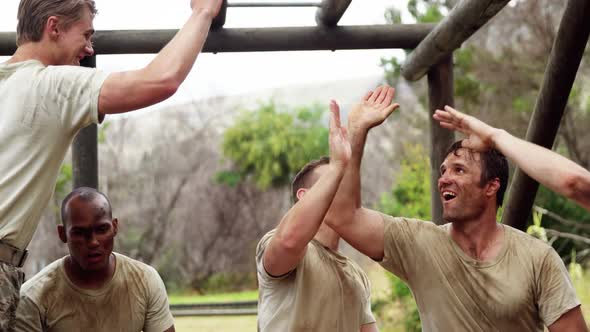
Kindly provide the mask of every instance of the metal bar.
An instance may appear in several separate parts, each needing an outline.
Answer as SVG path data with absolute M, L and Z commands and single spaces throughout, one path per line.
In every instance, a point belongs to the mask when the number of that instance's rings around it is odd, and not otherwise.
M 447 17 L 446 16 L 407 58 L 402 68 L 402 74 L 407 80 L 414 81 L 419 79 L 425 75 L 431 66 L 441 61 L 444 56 L 451 53 L 456 49 L 475 32 L 504 7 L 510 0 L 463 0 L 456 5 Z
M 569 0 L 562 17 L 545 72 L 543 82 L 526 135 L 526 140 L 550 149 L 554 142 L 562 116 L 582 58 L 590 33 L 590 2 L 586 0 Z M 511 185 L 508 200 L 503 213 L 503 222 L 521 230 L 525 229 L 538 188 L 538 183 L 517 168 Z
M 430 32 L 434 25 L 430 24 L 394 25 L 338 26 L 333 28 L 323 27 L 256 28 L 220 29 L 210 31 L 203 52 L 246 52 L 269 51 L 296 51 L 325 50 L 413 48 Z M 106 30 L 96 32 L 94 40 L 96 54 L 127 54 L 158 53 L 172 38 L 178 30 Z M 16 48 L 14 32 L 0 32 L 0 55 L 12 55 Z
M 255 7 L 320 7 L 322 2 L 314 2 L 310 1 L 304 2 L 269 2 L 259 1 L 257 2 L 236 2 L 228 3 L 227 7 L 240 7 L 244 8 Z
M 318 25 L 331 26 L 335 26 L 341 18 L 351 2 L 351 0 L 323 0 L 320 7 L 316 13 L 316 21 Z
M 437 184 L 440 174 L 439 170 L 442 163 L 446 157 L 446 151 L 455 140 L 454 132 L 441 127 L 437 121 L 433 119 L 432 115 L 436 109 L 443 109 L 444 105 L 454 106 L 453 84 L 454 80 L 453 75 L 453 65 L 452 54 L 442 59 L 442 61 L 430 69 L 428 73 L 428 83 L 430 114 L 429 118 L 430 134 L 430 152 L 431 174 L 431 213 L 433 222 L 439 225 L 444 224 L 442 203 L 440 197 Z
M 84 186 L 98 189 L 98 175 L 97 126 L 96 124 L 92 124 L 80 130 L 74 139 L 72 147 L 73 183 L 73 189 Z M 84 58 L 81 62 L 81 66 L 95 68 L 96 66 L 96 56 Z

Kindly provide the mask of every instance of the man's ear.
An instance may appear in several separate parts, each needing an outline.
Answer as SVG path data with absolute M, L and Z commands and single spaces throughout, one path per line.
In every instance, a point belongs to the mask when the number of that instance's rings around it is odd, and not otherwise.
M 299 200 L 303 199 L 302 198 L 305 194 L 307 190 L 307 188 L 299 188 L 296 193 L 297 199 Z
M 113 229 L 115 237 L 116 236 L 118 232 L 118 219 L 116 218 L 115 217 L 112 221 Z
M 500 185 L 500 180 L 497 178 L 491 179 L 493 180 L 488 181 L 486 191 L 486 195 L 490 197 L 495 196 L 499 189 L 500 189 L 501 183 Z
M 44 33 L 48 35 L 51 40 L 55 40 L 57 39 L 61 29 L 59 18 L 56 16 L 50 16 L 47 20 L 45 26 L 45 31 Z
M 61 224 L 60 223 L 57 227 L 58 235 L 60 239 L 63 243 L 67 243 L 67 238 L 66 231 L 65 227 Z

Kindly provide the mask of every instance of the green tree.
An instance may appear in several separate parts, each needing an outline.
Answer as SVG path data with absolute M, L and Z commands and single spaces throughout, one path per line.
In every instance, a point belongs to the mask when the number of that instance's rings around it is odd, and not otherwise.
M 263 104 L 257 109 L 242 112 L 233 126 L 227 129 L 224 134 L 222 148 L 224 157 L 230 160 L 233 164 L 231 170 L 218 173 L 216 178 L 222 183 L 234 185 L 250 178 L 254 181 L 259 188 L 264 190 L 271 186 L 281 186 L 289 184 L 290 180 L 301 167 L 311 160 L 328 154 L 328 129 L 322 121 L 323 115 L 327 113 L 327 108 L 317 105 L 302 107 L 293 109 L 278 105 L 271 101 Z

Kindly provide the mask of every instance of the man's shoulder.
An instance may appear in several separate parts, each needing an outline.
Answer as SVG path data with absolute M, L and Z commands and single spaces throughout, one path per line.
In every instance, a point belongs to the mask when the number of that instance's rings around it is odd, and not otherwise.
M 265 250 L 269 243 L 272 238 L 276 232 L 276 228 L 273 228 L 264 235 L 262 237 L 258 242 L 256 249 L 256 255 L 260 254 Z
M 45 293 L 57 288 L 60 282 L 65 281 L 62 268 L 64 258 L 61 258 L 48 265 L 24 283 L 21 288 L 20 291 L 21 296 L 26 296 L 37 302 L 44 298 L 45 298 Z
M 152 274 L 158 274 L 156 270 L 151 266 L 145 263 L 127 256 L 119 253 L 113 252 L 113 255 L 115 255 L 117 263 L 123 269 L 127 272 L 131 271 L 136 273 L 145 274 L 145 273 Z
M 505 229 L 510 237 L 511 239 L 511 246 L 516 253 L 521 253 L 533 259 L 542 259 L 553 249 L 551 245 L 535 237 L 520 230 L 504 224 Z

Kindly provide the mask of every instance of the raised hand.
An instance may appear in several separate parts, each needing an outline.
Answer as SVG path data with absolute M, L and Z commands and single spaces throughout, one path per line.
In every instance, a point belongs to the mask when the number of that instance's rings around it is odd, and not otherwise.
M 333 99 L 330 104 L 329 138 L 330 158 L 330 163 L 338 164 L 342 166 L 346 166 L 351 156 L 351 146 L 347 136 L 347 129 L 341 125 L 340 116 L 340 110 L 338 105 Z
M 396 109 L 400 106 L 396 103 L 392 104 L 395 92 L 395 89 L 386 85 L 378 87 L 375 91 L 370 91 L 366 94 L 361 102 L 353 107 L 348 117 L 349 130 L 367 130 L 380 124 Z
M 217 16 L 220 10 L 222 4 L 222 0 L 191 0 L 190 4 L 191 8 L 193 11 L 198 10 L 206 10 L 211 13 L 213 19 Z
M 479 151 L 484 151 L 494 147 L 492 136 L 497 130 L 497 129 L 487 124 L 472 116 L 467 115 L 458 111 L 447 105 L 443 110 L 436 110 L 433 116 L 434 119 L 440 122 L 440 125 L 444 128 L 461 132 L 468 137 L 461 142 L 463 147 Z

